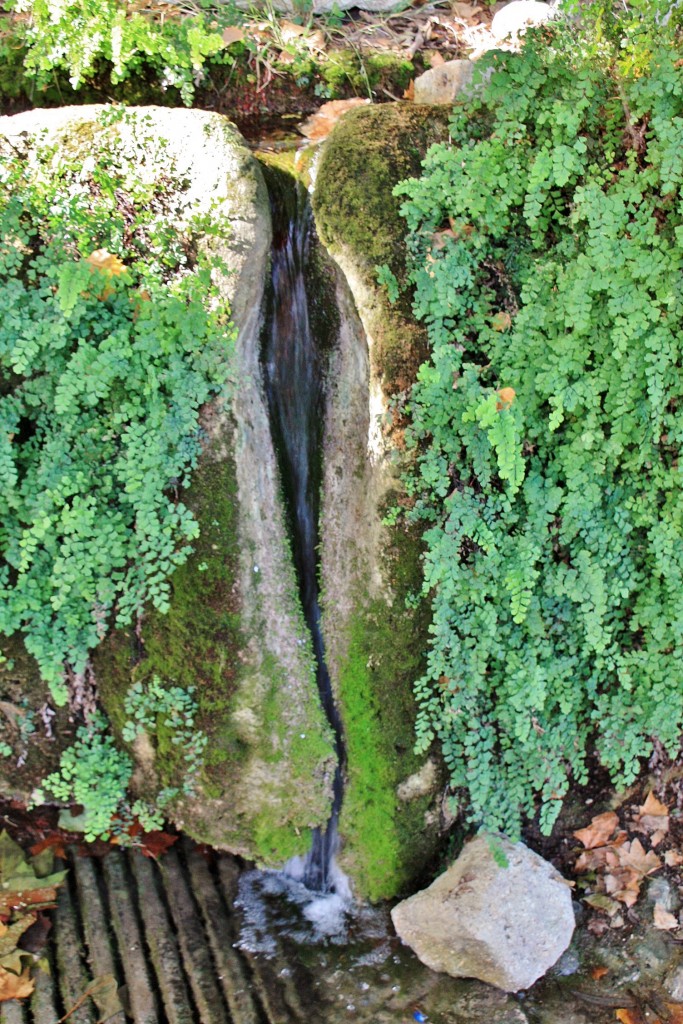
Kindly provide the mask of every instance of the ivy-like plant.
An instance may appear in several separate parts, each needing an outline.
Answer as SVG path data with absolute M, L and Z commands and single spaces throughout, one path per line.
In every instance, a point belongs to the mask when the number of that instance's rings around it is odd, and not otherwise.
M 151 160 L 145 126 L 131 118 L 122 132 L 107 111 L 95 127 L 92 157 L 78 163 L 51 149 L 31 161 L 0 141 L 0 511 L 0 635 L 21 632 L 58 704 L 66 700 L 65 665 L 82 674 L 89 655 L 113 622 L 128 623 L 149 601 L 161 611 L 168 609 L 170 575 L 187 557 L 199 528 L 178 495 L 200 453 L 199 407 L 226 381 L 230 337 L 227 309 L 211 280 L 216 261 L 200 245 L 201 238 L 217 229 L 210 218 L 178 228 L 186 213 L 183 189 L 161 144 L 157 163 Z
M 421 178 L 398 186 L 410 233 L 416 313 L 428 326 L 432 351 L 411 394 L 411 442 L 417 457 L 411 516 L 425 524 L 424 594 L 433 604 L 428 673 L 417 684 L 419 750 L 439 738 L 454 786 L 467 792 L 472 820 L 518 835 L 521 817 L 539 811 L 542 830 L 550 831 L 571 780 L 587 778 L 587 752 L 593 745 L 618 784 L 632 782 L 655 737 L 674 754 L 683 725 L 683 496 L 679 461 L 683 432 L 683 70 L 674 16 L 661 4 L 650 4 L 649 34 L 644 33 L 640 6 L 616 23 L 611 4 L 595 4 L 579 27 L 551 26 L 531 34 L 522 54 L 496 54 L 489 59 L 490 81 L 453 113 L 450 144 L 431 149 Z

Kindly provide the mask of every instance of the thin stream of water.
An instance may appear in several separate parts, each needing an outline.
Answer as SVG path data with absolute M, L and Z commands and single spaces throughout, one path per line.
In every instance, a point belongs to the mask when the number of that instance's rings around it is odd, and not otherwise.
M 307 192 L 297 184 L 293 212 L 286 209 L 290 204 L 271 196 L 274 238 L 272 255 L 270 312 L 263 340 L 262 360 L 267 398 L 289 515 L 294 559 L 304 615 L 312 637 L 320 699 L 334 733 L 337 763 L 333 785 L 333 803 L 326 829 L 315 829 L 312 848 L 306 858 L 294 858 L 285 871 L 313 892 L 348 894 L 348 882 L 333 862 L 338 842 L 337 826 L 343 795 L 343 772 L 345 757 L 341 719 L 334 701 L 321 632 L 318 579 L 318 540 L 321 426 L 323 421 L 323 368 L 318 344 L 311 328 L 306 287 L 306 271 L 313 228 Z

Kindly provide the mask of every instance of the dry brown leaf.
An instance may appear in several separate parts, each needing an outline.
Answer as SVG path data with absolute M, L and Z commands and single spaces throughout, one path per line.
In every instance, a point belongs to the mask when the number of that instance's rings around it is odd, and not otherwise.
M 614 898 L 629 908 L 636 904 L 640 891 L 639 885 L 636 889 L 628 888 L 618 890 L 613 893 Z
M 104 249 L 99 249 L 94 251 L 87 257 L 86 262 L 91 266 L 114 276 L 117 276 L 124 272 L 125 267 L 120 258 Z
M 669 813 L 669 808 L 655 797 L 652 791 L 648 795 L 644 803 L 639 809 L 640 815 L 663 816 L 668 817 Z
M 431 237 L 430 245 L 433 250 L 439 251 L 445 247 L 447 238 L 457 239 L 457 235 L 451 228 L 434 232 Z
M 593 849 L 597 847 L 603 846 L 608 842 L 618 825 L 618 817 L 615 812 L 605 812 L 592 818 L 590 825 L 573 833 L 574 837 L 578 839 L 583 844 L 586 849 Z
M 404 91 L 403 95 L 403 99 L 409 101 L 414 101 L 415 86 L 414 80 L 411 80 L 408 86 Z
M 442 65 L 446 62 L 440 52 L 436 50 L 432 51 L 424 51 L 424 58 L 428 61 L 431 68 L 434 68 Z
M 608 920 L 604 917 L 593 916 L 588 922 L 587 926 L 586 926 L 589 933 L 597 937 L 603 936 L 610 927 Z
M 633 826 L 636 830 L 648 833 L 666 833 L 669 829 L 669 809 L 650 792 L 644 803 L 638 810 L 638 814 L 634 817 Z
M 308 34 L 302 41 L 308 49 L 322 51 L 326 49 L 326 45 L 325 38 L 321 30 L 316 30 Z
M 666 836 L 666 831 L 660 830 L 653 833 L 650 837 L 650 845 L 654 848 L 658 846 Z
M 229 46 L 236 42 L 242 41 L 245 37 L 243 29 L 238 26 L 227 26 L 222 33 L 222 39 L 226 46 Z
M 119 276 L 126 270 L 125 266 L 121 260 L 115 255 L 110 253 L 105 249 L 98 249 L 93 252 L 87 257 L 86 262 L 94 269 L 96 269 L 110 277 Z M 102 301 L 106 300 L 111 295 L 114 293 L 114 288 L 106 284 L 105 287 L 98 293 L 97 298 Z
M 670 850 L 664 853 L 664 858 L 665 864 L 669 867 L 676 867 L 683 864 L 683 855 L 677 851 L 674 850 Z
M 291 41 L 291 40 L 307 33 L 307 28 L 301 25 L 296 24 L 284 19 L 278 22 L 278 27 L 283 39 L 287 42 Z
M 616 1019 L 622 1023 L 620 1024 L 645 1024 L 644 1018 L 637 1009 L 622 1008 L 615 1011 Z
M 503 332 L 509 329 L 512 323 L 512 316 L 507 312 L 502 311 L 495 314 L 492 319 L 491 325 L 494 330 L 498 332 Z
M 499 400 L 496 407 L 498 411 L 509 408 L 515 399 L 516 393 L 514 389 L 510 387 L 505 387 L 498 390 Z
M 662 863 L 659 857 L 652 851 L 646 853 L 639 839 L 635 839 L 630 843 L 624 843 L 619 850 L 619 858 L 623 866 L 630 868 L 642 877 L 646 876 L 656 871 L 662 867 Z
M 609 969 L 605 966 L 595 966 L 591 971 L 591 976 L 595 981 L 599 980 L 609 973 Z
M 469 22 L 475 20 L 480 8 L 464 2 L 461 0 L 451 0 L 451 10 L 455 16 Z
M 299 127 L 300 132 L 312 141 L 320 141 L 327 137 L 337 121 L 349 111 L 355 107 L 369 104 L 369 99 L 355 98 L 344 100 L 333 100 L 322 105 L 317 112 Z
M 576 873 L 580 874 L 592 871 L 597 871 L 607 866 L 608 848 L 603 847 L 592 850 L 587 850 L 581 853 L 576 863 L 575 868 Z
M 678 928 L 679 922 L 677 918 L 671 913 L 666 910 L 663 905 L 659 903 L 655 903 L 653 921 L 655 928 L 662 930 L 670 930 Z
M 683 1024 L 683 1004 L 668 1003 L 666 1004 L 667 1016 L 667 1024 Z
M 15 999 L 22 999 L 31 995 L 34 991 L 35 983 L 30 976 L 30 972 L 28 968 L 18 975 L 5 970 L 0 966 L 0 1002 Z

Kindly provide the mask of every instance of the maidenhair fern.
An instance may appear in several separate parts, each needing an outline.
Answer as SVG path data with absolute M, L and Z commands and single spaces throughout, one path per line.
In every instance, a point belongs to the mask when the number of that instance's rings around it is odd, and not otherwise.
M 199 242 L 216 227 L 208 220 L 190 220 L 181 184 L 173 181 L 173 165 L 157 139 L 158 161 L 152 161 L 145 123 L 130 118 L 121 134 L 106 110 L 92 131 L 98 137 L 89 160 L 79 161 L 51 149 L 30 161 L 7 141 L 0 144 L 0 489 L 0 635 L 21 631 L 58 703 L 66 700 L 65 667 L 83 673 L 89 655 L 113 623 L 129 623 L 149 602 L 163 612 L 169 607 L 169 576 L 187 558 L 199 526 L 179 495 L 196 461 L 200 446 L 199 408 L 226 380 L 230 333 L 226 308 L 212 282 L 212 261 Z
M 453 112 L 450 144 L 431 149 L 421 178 L 399 186 L 410 233 L 416 311 L 430 330 L 431 356 L 412 391 L 410 439 L 417 456 L 412 516 L 425 524 L 424 592 L 433 607 L 428 673 L 417 684 L 419 749 L 439 738 L 454 787 L 467 790 L 473 820 L 518 834 L 521 815 L 540 811 L 543 830 L 550 830 L 571 779 L 586 779 L 587 752 L 593 745 L 618 784 L 632 781 L 656 737 L 674 754 L 683 722 L 683 497 L 679 460 L 683 430 L 683 74 L 674 18 L 645 32 L 639 15 L 620 31 L 610 4 L 594 4 L 586 16 L 604 19 L 579 29 L 557 25 L 532 32 L 522 54 L 493 54 L 488 84 Z

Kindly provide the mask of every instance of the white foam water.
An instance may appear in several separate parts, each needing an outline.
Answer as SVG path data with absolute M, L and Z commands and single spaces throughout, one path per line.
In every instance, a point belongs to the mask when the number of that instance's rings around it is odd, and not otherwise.
M 334 862 L 330 867 L 335 876 L 335 892 L 315 893 L 303 884 L 305 858 L 296 858 L 287 865 L 289 873 L 253 870 L 241 874 L 235 906 L 241 911 L 241 928 L 237 945 L 245 951 L 271 957 L 278 952 L 278 937 L 287 937 L 298 944 L 317 945 L 328 943 L 338 945 L 347 943 L 354 907 L 347 878 Z M 293 876 L 295 872 L 299 872 L 299 878 Z

